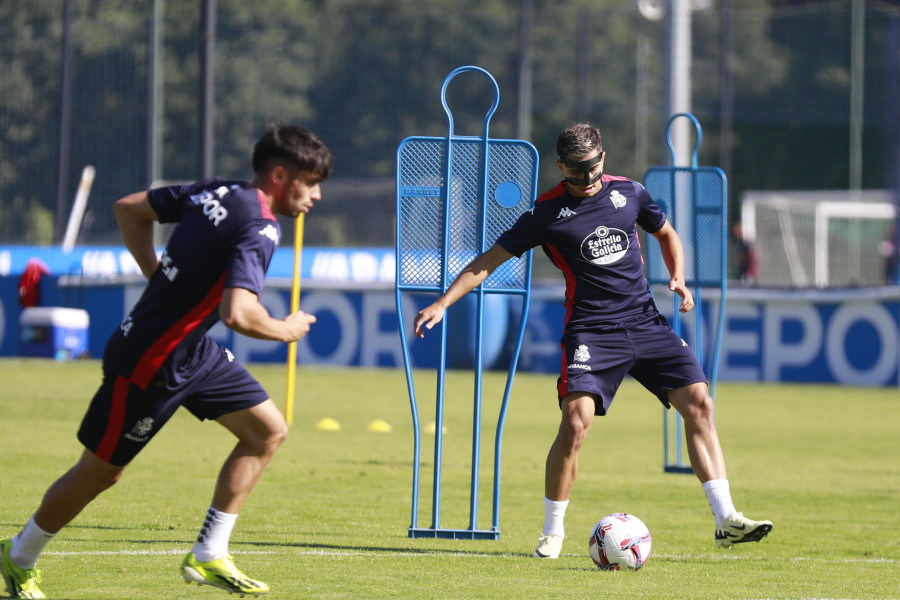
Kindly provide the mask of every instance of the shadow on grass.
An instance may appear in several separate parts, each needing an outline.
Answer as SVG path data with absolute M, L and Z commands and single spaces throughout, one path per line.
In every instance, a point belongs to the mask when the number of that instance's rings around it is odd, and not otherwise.
M 119 526 L 97 525 L 89 525 L 67 524 L 62 531 L 79 530 L 121 531 L 172 531 L 175 529 L 171 526 L 157 527 L 133 527 Z M 23 527 L 25 523 L 0 523 L 0 528 L 9 528 L 15 530 L 17 534 Z
M 236 542 L 232 541 L 230 546 L 269 547 L 278 547 L 299 548 L 313 550 L 340 552 L 351 552 L 390 553 L 416 555 L 447 555 L 470 556 L 474 557 L 487 556 L 532 557 L 531 553 L 514 553 L 499 551 L 492 551 L 480 549 L 476 550 L 461 550 L 449 548 L 418 548 L 387 546 L 329 544 L 318 543 L 288 542 L 271 543 L 265 542 Z
M 477 557 L 481 556 L 514 557 L 531 557 L 532 553 L 521 553 L 481 549 L 472 549 L 405 547 L 390 545 L 381 546 L 368 544 L 364 545 L 331 544 L 307 542 L 280 542 L 238 541 L 232 540 L 230 544 L 231 548 L 291 548 L 306 549 L 312 551 L 331 552 L 400 554 L 424 556 L 445 556 L 449 555 Z M 65 543 L 84 543 L 110 545 L 118 547 L 129 545 L 167 546 L 173 554 L 178 554 L 187 546 L 192 544 L 193 540 L 190 536 L 186 537 L 151 539 L 131 537 L 126 535 L 120 538 L 103 540 L 93 538 L 66 536 L 57 541 Z M 65 528 L 66 531 L 79 530 L 103 530 L 114 531 L 144 532 L 148 530 L 129 527 L 123 527 L 96 525 L 70 525 Z M 0 523 L 0 527 L 8 526 L 14 529 L 14 525 Z M 153 531 L 169 531 L 167 527 Z

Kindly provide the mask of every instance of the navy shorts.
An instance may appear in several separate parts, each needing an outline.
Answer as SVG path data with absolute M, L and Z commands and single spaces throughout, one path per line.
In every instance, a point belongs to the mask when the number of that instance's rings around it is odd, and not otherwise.
M 230 351 L 210 341 L 202 367 L 185 378 L 172 376 L 168 360 L 146 388 L 142 389 L 118 373 L 104 370 L 102 384 L 92 400 L 78 432 L 79 441 L 100 458 L 114 465 L 123 466 L 129 463 L 146 445 L 175 412 L 182 405 L 199 419 L 216 419 L 226 414 L 262 403 L 269 397 L 261 385 L 233 356 Z
M 668 391 L 700 382 L 708 381 L 693 351 L 669 326 L 664 316 L 657 314 L 629 322 L 606 325 L 588 330 L 564 333 L 561 343 L 563 352 L 561 375 L 558 381 L 559 402 L 571 392 L 585 392 L 599 397 L 594 411 L 598 415 L 606 415 L 618 388 L 627 373 L 656 396 L 668 408 Z

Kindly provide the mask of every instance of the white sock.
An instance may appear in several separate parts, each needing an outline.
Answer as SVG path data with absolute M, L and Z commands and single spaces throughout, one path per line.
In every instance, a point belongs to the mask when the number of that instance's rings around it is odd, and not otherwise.
M 732 501 L 728 479 L 717 479 L 707 481 L 702 484 L 703 489 L 706 495 L 717 524 L 726 518 L 737 512 Z
M 13 538 L 9 555 L 12 562 L 17 566 L 23 569 L 30 569 L 34 567 L 40 554 L 48 543 L 57 534 L 52 534 L 43 530 L 37 525 L 32 517 L 21 532 Z
M 198 561 L 204 562 L 219 559 L 227 554 L 231 534 L 234 528 L 238 514 L 223 513 L 210 506 L 196 542 L 193 547 L 192 552 Z
M 554 501 L 544 497 L 545 511 L 545 520 L 543 530 L 543 535 L 556 535 L 564 538 L 565 534 L 564 529 L 564 519 L 569 500 L 561 501 Z

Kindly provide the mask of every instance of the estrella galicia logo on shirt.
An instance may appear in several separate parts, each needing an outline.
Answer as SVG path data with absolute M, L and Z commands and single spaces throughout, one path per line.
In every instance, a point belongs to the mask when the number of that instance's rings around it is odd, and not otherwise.
M 623 257 L 629 248 L 629 240 L 627 234 L 622 230 L 600 226 L 584 239 L 581 248 L 583 258 L 594 264 L 603 265 L 614 263 Z
M 268 225 L 258 233 L 270 239 L 277 245 L 279 242 L 279 237 L 277 229 L 272 225 Z

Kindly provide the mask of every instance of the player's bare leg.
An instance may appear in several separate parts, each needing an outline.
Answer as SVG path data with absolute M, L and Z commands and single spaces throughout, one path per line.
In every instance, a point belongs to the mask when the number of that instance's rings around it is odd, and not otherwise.
M 557 436 L 554 441 L 548 454 L 545 471 L 545 496 L 553 500 L 563 501 L 568 500 L 577 475 L 578 454 L 586 438 L 594 417 L 595 405 L 593 397 L 579 393 L 573 393 L 566 396 L 561 403 L 561 420 Z
M 561 420 L 557 436 L 554 441 L 548 454 L 545 470 L 545 519 L 544 528 L 534 556 L 538 558 L 557 558 L 560 553 L 564 536 L 563 521 L 566 507 L 577 475 L 578 461 L 578 453 L 586 438 L 594 416 L 595 404 L 593 396 L 577 393 L 566 395 L 561 404 Z
M 726 479 L 725 462 L 715 424 L 714 402 L 709 394 L 707 385 L 703 382 L 670 391 L 668 397 L 670 403 L 680 414 L 684 423 L 685 438 L 690 462 L 694 472 L 701 482 L 717 479 Z
M 258 405 L 222 416 L 217 421 L 238 437 L 238 442 L 220 471 L 211 505 L 195 546 L 181 564 L 182 575 L 186 581 L 218 587 L 233 593 L 256 595 L 267 593 L 270 587 L 262 582 L 250 578 L 237 569 L 228 553 L 228 544 L 238 513 L 263 472 L 286 437 L 288 430 L 281 413 L 270 399 Z
M 43 549 L 58 532 L 73 519 L 98 495 L 118 481 L 125 467 L 111 465 L 85 449 L 77 463 L 48 488 L 39 507 L 23 530 L 16 537 L 0 541 L 0 569 L 8 591 L 13 597 L 35 599 L 45 598 L 39 587 L 40 571 L 34 567 Z
M 216 420 L 238 438 L 238 442 L 221 469 L 212 502 L 213 507 L 223 512 L 237 514 L 277 450 L 286 438 L 288 429 L 281 412 L 270 399 L 251 408 L 224 415 Z
M 125 467 L 112 465 L 101 459 L 88 450 L 84 450 L 78 462 L 61 477 L 48 488 L 38 509 L 34 514 L 35 521 L 45 532 L 56 533 L 78 515 L 94 498 L 117 482 L 121 476 Z
M 772 530 L 771 521 L 752 521 L 735 510 L 731 497 L 726 474 L 725 462 L 715 424 L 714 402 L 705 383 L 696 383 L 670 392 L 668 398 L 671 404 L 681 415 L 684 422 L 685 438 L 690 461 L 694 472 L 702 483 L 716 520 L 715 540 L 719 547 L 730 547 L 736 543 L 759 541 Z

